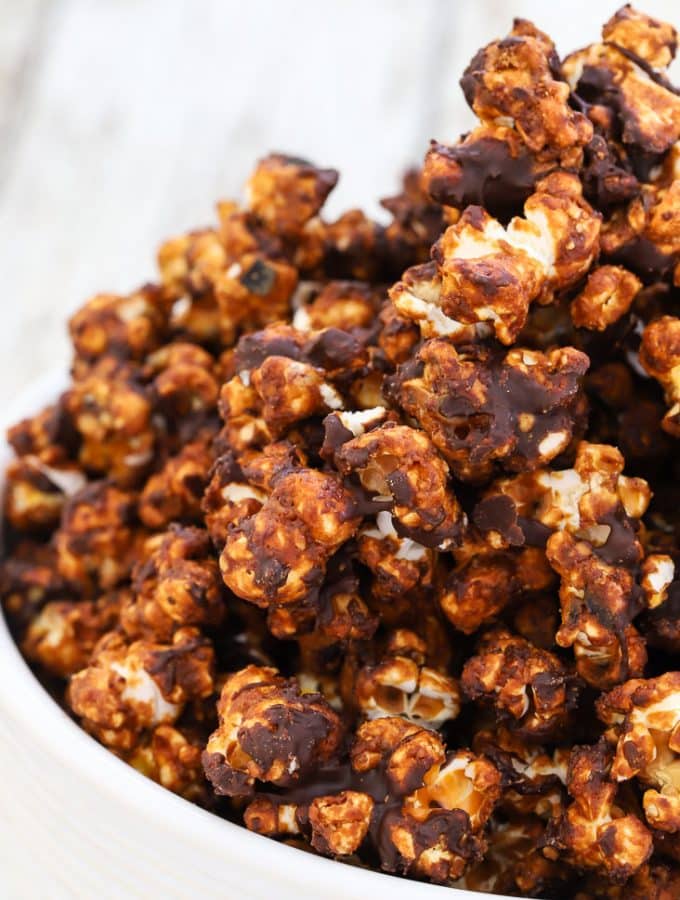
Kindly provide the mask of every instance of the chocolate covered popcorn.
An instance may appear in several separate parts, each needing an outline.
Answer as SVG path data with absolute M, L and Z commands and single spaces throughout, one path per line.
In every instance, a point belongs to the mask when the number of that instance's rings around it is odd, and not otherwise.
M 421 168 L 409 170 L 380 223 L 356 208 L 330 220 L 323 209 L 339 172 L 278 152 L 259 160 L 246 185 L 245 202 L 219 201 L 216 224 L 169 239 L 158 251 L 158 278 L 126 295 L 97 294 L 71 317 L 72 381 L 50 406 L 10 428 L 3 510 L 6 551 L 0 566 L 0 599 L 22 654 L 53 695 L 87 732 L 127 764 L 182 797 L 266 837 L 354 865 L 465 890 L 570 900 L 671 900 L 680 892 L 680 580 L 680 101 L 666 74 L 678 45 L 675 29 L 625 5 L 603 26 L 601 41 L 560 59 L 552 40 L 531 22 L 516 19 L 507 37 L 489 42 L 464 69 L 460 87 L 479 122 L 457 141 L 432 140 Z

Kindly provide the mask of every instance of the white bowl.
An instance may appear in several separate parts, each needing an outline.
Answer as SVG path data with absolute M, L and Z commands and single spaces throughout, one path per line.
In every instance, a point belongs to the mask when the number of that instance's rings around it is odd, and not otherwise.
M 132 898 L 195 898 L 199 900 L 266 898 L 273 900 L 364 900 L 368 897 L 395 900 L 480 900 L 480 894 L 414 882 L 333 862 L 274 842 L 214 816 L 158 786 L 115 757 L 84 732 L 54 703 L 23 661 L 0 614 L 0 895 L 7 900 L 81 900 Z M 43 377 L 3 412 L 2 428 L 41 409 L 64 389 L 65 379 L 59 374 Z M 2 438 L 0 445 L 0 470 L 4 468 L 12 453 Z

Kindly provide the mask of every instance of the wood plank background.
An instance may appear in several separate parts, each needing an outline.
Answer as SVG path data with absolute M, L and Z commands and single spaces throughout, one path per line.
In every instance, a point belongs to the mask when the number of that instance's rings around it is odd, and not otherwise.
M 530 0 L 223 0 L 0 0 L 0 404 L 6 403 L 29 380 L 52 366 L 66 364 L 65 318 L 72 309 L 97 290 L 125 291 L 154 275 L 154 251 L 161 238 L 211 221 L 216 198 L 237 196 L 255 158 L 273 148 L 300 154 L 341 169 L 342 180 L 329 205 L 333 213 L 357 204 L 377 213 L 376 199 L 395 190 L 401 169 L 422 157 L 429 138 L 452 139 L 473 121 L 456 82 L 477 47 L 508 30 L 513 14 L 532 18 L 555 38 L 561 53 L 597 39 L 601 25 L 620 4 L 606 0 L 573 0 L 559 4 Z M 678 0 L 648 0 L 645 9 L 680 25 Z

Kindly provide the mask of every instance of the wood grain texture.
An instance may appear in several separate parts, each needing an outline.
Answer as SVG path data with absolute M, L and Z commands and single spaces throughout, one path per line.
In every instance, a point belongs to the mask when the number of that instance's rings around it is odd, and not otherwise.
M 341 0 L 314 4 L 308 0 L 59 0 L 0 0 L 0 263 L 3 275 L 0 339 L 0 405 L 40 371 L 68 361 L 65 322 L 68 312 L 97 290 L 125 291 L 154 275 L 154 250 L 163 237 L 211 221 L 216 198 L 237 196 L 255 158 L 271 149 L 287 150 L 342 169 L 342 180 L 329 205 L 333 213 L 358 203 L 377 213 L 376 199 L 395 190 L 401 169 L 422 157 L 429 138 L 452 139 L 473 122 L 456 82 L 476 47 L 508 29 L 512 15 L 528 16 L 556 37 L 561 51 L 592 41 L 617 2 L 577 0 L 558 6 L 534 0 Z M 677 0 L 650 0 L 645 7 L 661 17 L 677 18 Z

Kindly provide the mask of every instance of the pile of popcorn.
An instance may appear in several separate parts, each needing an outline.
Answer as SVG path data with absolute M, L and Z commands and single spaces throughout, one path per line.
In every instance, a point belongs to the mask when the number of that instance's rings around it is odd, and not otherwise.
M 355 209 L 330 222 L 320 212 L 339 174 L 278 153 L 261 160 L 247 183 L 245 205 L 218 203 L 218 224 L 168 241 L 159 249 L 159 280 L 128 295 L 97 294 L 71 318 L 72 382 L 53 405 L 8 430 L 15 457 L 7 471 L 4 504 L 6 555 L 0 570 L 2 606 L 26 658 L 82 727 L 123 760 L 167 788 L 262 835 L 353 864 L 473 890 L 532 896 L 645 900 L 680 897 L 680 665 L 680 375 L 680 95 L 664 76 L 677 48 L 674 28 L 625 6 L 603 28 L 602 41 L 559 60 L 551 39 L 525 20 L 475 54 L 460 84 L 480 124 L 452 146 L 433 142 L 421 170 L 407 174 L 400 194 L 383 202 L 390 222 L 381 225 Z

